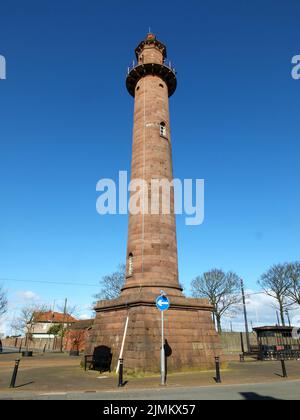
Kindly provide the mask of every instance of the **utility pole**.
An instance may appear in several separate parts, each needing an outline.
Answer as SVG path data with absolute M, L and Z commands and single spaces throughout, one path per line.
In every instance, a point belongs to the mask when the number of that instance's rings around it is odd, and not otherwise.
M 49 330 L 51 328 L 53 324 L 54 314 L 55 305 L 55 301 L 54 299 L 53 305 L 52 309 L 50 306 L 50 310 L 51 318 L 50 326 Z M 48 338 L 48 348 L 50 349 L 51 338 L 49 333 Z M 53 350 L 53 346 L 55 341 L 56 336 L 54 335 L 53 343 L 52 348 Z M 46 350 L 46 344 L 44 349 Z
M 286 309 L 286 313 L 289 325 L 291 328 L 291 319 L 290 318 L 288 309 Z
M 65 298 L 64 311 L 63 316 L 63 320 L 61 332 L 61 337 L 60 350 L 61 354 L 63 351 L 63 341 L 64 335 L 65 323 L 67 308 L 67 298 Z
M 278 312 L 276 309 L 277 324 L 277 326 L 281 326 L 281 325 Z
M 246 335 L 246 340 L 247 344 L 248 352 L 250 352 L 250 341 L 248 324 L 247 315 L 246 303 L 245 296 L 244 287 L 244 283 L 242 279 L 241 280 L 241 287 L 243 304 L 244 314 L 245 327 Z

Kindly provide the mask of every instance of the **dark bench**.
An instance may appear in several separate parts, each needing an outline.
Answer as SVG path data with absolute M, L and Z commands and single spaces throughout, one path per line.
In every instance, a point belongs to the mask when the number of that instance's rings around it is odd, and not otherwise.
M 245 357 L 249 357 L 256 358 L 258 361 L 260 357 L 260 349 L 258 345 L 256 346 L 250 346 L 249 352 L 243 351 L 244 352 L 240 354 L 240 362 L 244 362 L 245 361 Z
M 85 371 L 88 369 L 96 370 L 100 372 L 100 373 L 108 371 L 111 372 L 112 353 L 111 352 L 110 348 L 109 348 L 105 346 L 99 346 L 94 349 L 94 351 L 92 355 L 85 355 L 84 358 L 84 367 Z

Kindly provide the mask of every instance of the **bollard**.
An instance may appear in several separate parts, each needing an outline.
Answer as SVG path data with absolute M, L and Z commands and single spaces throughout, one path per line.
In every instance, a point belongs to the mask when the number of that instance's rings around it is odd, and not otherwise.
M 220 359 L 219 357 L 215 357 L 216 371 L 216 375 L 215 379 L 216 383 L 221 383 L 220 365 Z
M 17 376 L 19 364 L 20 363 L 20 359 L 16 359 L 15 362 L 14 370 L 12 376 L 10 386 L 10 388 L 15 388 L 15 384 Z
M 282 374 L 283 378 L 287 378 L 288 377 L 286 367 L 284 358 L 282 358 L 281 361 L 282 370 Z
M 119 361 L 119 376 L 118 387 L 122 387 L 123 385 L 123 358 L 120 358 Z

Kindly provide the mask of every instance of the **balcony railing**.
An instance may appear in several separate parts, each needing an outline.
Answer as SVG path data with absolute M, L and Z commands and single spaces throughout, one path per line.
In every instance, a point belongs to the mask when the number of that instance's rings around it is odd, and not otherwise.
M 134 60 L 132 64 L 128 67 L 127 71 L 127 75 L 135 68 L 144 64 L 152 64 L 150 63 L 138 63 Z M 165 60 L 164 60 L 162 64 L 166 67 L 170 69 L 175 75 L 176 73 L 175 67 L 173 67 L 171 61 Z

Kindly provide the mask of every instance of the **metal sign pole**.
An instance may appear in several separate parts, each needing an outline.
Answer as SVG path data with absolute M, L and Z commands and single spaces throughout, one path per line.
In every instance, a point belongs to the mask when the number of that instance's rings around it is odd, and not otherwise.
M 170 308 L 170 303 L 167 297 L 166 296 L 165 292 L 161 291 L 161 295 L 157 297 L 156 302 L 156 306 L 161 312 L 161 349 L 160 353 L 161 365 L 161 385 L 165 385 L 166 383 L 166 362 L 165 355 L 164 324 L 164 311 Z
M 165 360 L 164 341 L 164 311 L 161 311 L 161 336 L 162 334 L 161 341 L 161 385 L 165 385 Z

